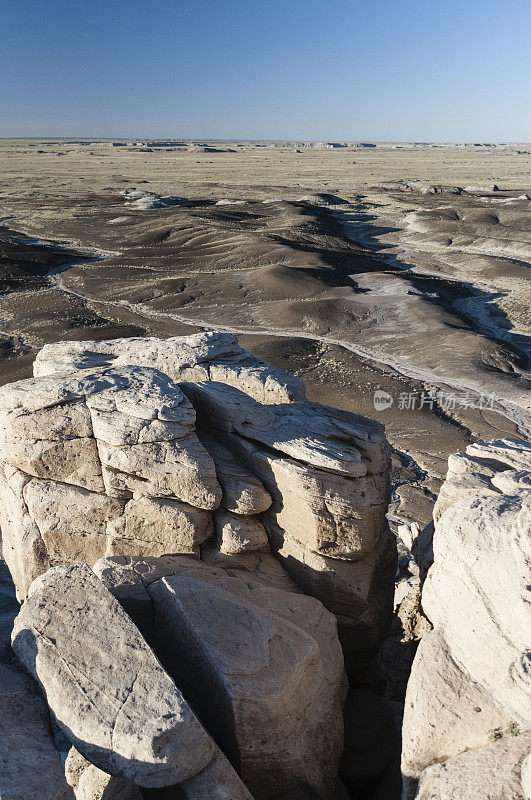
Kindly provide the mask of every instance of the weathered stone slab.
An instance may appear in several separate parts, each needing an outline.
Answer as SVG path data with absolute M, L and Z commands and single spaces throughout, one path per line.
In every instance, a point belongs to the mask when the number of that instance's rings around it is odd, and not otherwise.
M 46 548 L 48 560 L 53 565 L 60 563 L 73 563 L 81 559 L 90 564 L 100 557 L 102 552 L 106 552 L 107 528 L 110 522 L 123 514 L 124 502 L 99 493 L 55 481 L 32 479 L 25 484 L 22 494 L 29 515 L 36 525 Z
M 506 469 L 513 469 L 518 470 L 531 468 L 531 444 L 525 441 L 512 438 L 506 438 L 489 442 L 478 442 L 468 445 L 466 449 L 467 455 L 488 461 L 497 461 L 504 465 Z
M 35 477 L 51 478 L 97 491 L 104 490 L 96 443 L 92 436 L 90 415 L 86 406 L 80 401 L 43 408 L 32 412 L 19 407 L 10 407 L 10 402 L 17 403 L 17 391 L 9 392 L 9 384 L 0 394 L 0 444 L 3 460 L 15 468 Z
M 318 468 L 356 477 L 366 474 L 367 469 L 360 452 L 349 439 L 346 426 L 335 426 L 327 417 L 319 416 L 314 406 L 307 408 L 305 403 L 285 404 L 277 406 L 265 406 L 237 389 L 221 383 L 211 382 L 183 383 L 182 388 L 192 402 L 202 424 L 210 426 L 227 433 L 236 433 L 275 450 L 279 453 Z
M 216 509 L 220 504 L 222 493 L 217 482 L 214 464 L 193 433 L 182 439 L 171 441 L 152 442 L 135 445 L 118 447 L 99 442 L 99 453 L 103 470 L 103 477 L 107 493 L 111 494 L 124 491 L 154 497 L 166 497 L 179 500 L 204 509 Z
M 210 513 L 202 509 L 177 501 L 143 497 L 139 497 L 125 502 L 124 514 L 108 525 L 107 530 L 108 541 L 106 554 L 125 555 L 135 555 L 140 553 L 146 556 L 158 556 L 175 553 L 197 554 L 199 545 L 213 533 L 213 525 Z
M 442 763 L 433 764 L 421 773 L 416 800 L 457 800 L 478 800 L 483 797 L 492 800 L 528 800 L 529 794 L 523 784 L 523 763 L 531 749 L 531 733 L 521 732 L 515 736 L 507 732 L 499 739 L 483 747 L 465 752 Z
M 191 777 L 203 769 L 213 757 L 214 746 L 179 691 L 159 663 L 119 604 L 86 565 L 54 568 L 36 581 L 15 622 L 12 641 L 15 652 L 40 685 L 58 725 L 80 753 L 99 768 L 147 787 L 171 785 Z
M 54 746 L 45 705 L 37 695 L 32 681 L 21 673 L 0 665 L 0 797 L 4 800 L 73 800 L 74 796 L 66 781 L 59 753 Z

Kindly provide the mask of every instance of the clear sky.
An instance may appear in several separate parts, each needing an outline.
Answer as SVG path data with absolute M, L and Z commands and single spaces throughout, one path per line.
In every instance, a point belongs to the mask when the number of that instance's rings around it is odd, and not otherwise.
M 0 136 L 80 136 L 364 140 L 531 141 L 531 0 L 243 0 L 0 0 Z

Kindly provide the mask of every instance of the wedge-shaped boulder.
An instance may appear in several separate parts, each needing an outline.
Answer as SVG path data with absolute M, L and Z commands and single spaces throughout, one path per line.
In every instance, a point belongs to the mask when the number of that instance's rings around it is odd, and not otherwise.
M 211 761 L 215 748 L 178 689 L 159 663 L 119 604 L 85 564 L 54 568 L 36 581 L 15 622 L 12 643 L 19 658 L 40 685 L 58 725 L 80 753 L 99 768 L 147 787 L 172 785 L 196 775 Z
M 476 682 L 453 658 L 442 630 L 436 629 L 424 635 L 417 651 L 408 684 L 404 715 L 402 746 L 402 769 L 405 779 L 412 781 L 413 786 L 424 769 L 435 762 L 451 759 L 466 749 L 482 748 L 489 743 L 489 732 L 498 728 L 503 729 L 511 723 L 513 715 L 494 699 L 491 693 Z
M 209 575 L 214 582 L 222 581 L 228 577 L 234 578 L 233 585 L 239 586 L 249 600 L 249 586 L 256 584 L 269 588 L 282 590 L 281 595 L 286 592 L 301 594 L 300 590 L 283 569 L 277 559 L 269 553 L 259 552 L 224 555 L 216 547 L 208 545 L 202 548 L 202 560 L 200 564 L 188 557 L 177 556 L 151 557 L 138 557 L 114 556 L 101 559 L 92 568 L 106 587 L 119 601 L 146 637 L 151 640 L 154 634 L 153 621 L 153 603 L 149 591 L 149 586 L 161 578 L 185 572 L 195 575 L 198 569 L 201 576 Z M 285 608 L 293 609 L 293 600 Z M 314 603 L 313 598 L 308 598 L 308 603 Z
M 333 789 L 342 746 L 341 669 L 327 670 L 318 642 L 302 628 L 269 609 L 263 590 L 258 590 L 259 605 L 230 589 L 235 579 L 212 582 L 207 575 L 204 581 L 198 569 L 196 575 L 184 573 L 164 578 L 151 585 L 149 591 L 154 603 L 156 632 L 164 642 L 162 658 L 205 724 L 225 750 L 255 798 L 296 798 L 305 794 L 326 798 Z
M 54 745 L 44 702 L 36 695 L 34 683 L 24 674 L 0 665 L 0 797 L 4 800 L 74 800 L 74 796 L 66 781 L 60 755 Z
M 166 665 L 196 704 L 204 724 L 214 731 L 219 742 L 240 767 L 245 781 L 255 797 L 295 797 L 297 785 L 304 796 L 313 791 L 324 798 L 337 762 L 342 730 L 340 706 L 347 688 L 335 618 L 317 600 L 301 593 L 270 554 L 257 554 L 223 557 L 212 550 L 211 565 L 178 556 L 158 559 L 120 558 L 103 559 L 95 565 L 95 571 L 141 627 Z M 319 739 L 322 753 L 315 756 L 310 731 Z M 315 758 L 314 766 L 305 766 L 307 758 Z M 326 757 L 331 761 L 331 767 L 323 766 Z M 182 604 L 178 589 L 184 586 Z M 223 565 L 213 564 L 216 557 Z M 301 691 L 307 694 L 301 701 Z
M 255 475 L 233 456 L 229 450 L 213 437 L 209 435 L 204 430 L 198 432 L 199 439 L 214 461 L 217 478 L 223 492 L 223 507 L 227 510 L 238 514 L 247 515 L 258 514 L 270 507 L 272 500 L 259 478 Z
M 483 762 L 463 757 L 466 751 L 487 752 L 492 732 L 496 740 L 500 731 L 527 730 L 531 722 L 531 608 L 529 591 L 531 570 L 531 494 L 529 490 L 531 471 L 517 468 L 529 463 L 530 445 L 514 440 L 472 444 L 466 452 L 450 458 L 445 498 L 451 502 L 436 523 L 433 538 L 434 560 L 423 586 L 422 608 L 435 629 L 422 639 L 416 655 L 408 684 L 404 713 L 402 767 L 405 778 L 405 798 L 415 797 L 417 779 L 421 773 L 434 778 L 434 784 L 427 777 L 420 797 L 443 786 L 437 782 L 448 766 L 449 787 L 455 787 L 454 780 L 461 770 L 474 769 Z M 477 493 L 459 498 L 459 482 L 471 477 L 477 484 Z M 478 775 L 471 775 L 471 781 L 464 780 L 464 791 L 481 791 Z M 444 766 L 429 773 L 426 768 L 437 762 L 444 762 Z
M 531 493 L 525 491 L 510 495 L 468 498 L 453 505 L 442 517 L 434 532 L 434 563 L 425 582 L 422 598 L 423 609 L 434 627 L 443 627 L 452 656 L 468 671 L 474 681 L 490 692 L 497 701 L 518 719 L 531 720 L 531 610 L 529 585 L 531 558 Z
M 304 630 L 318 642 L 322 657 L 327 663 L 327 672 L 332 683 L 341 682 L 343 660 L 336 633 L 336 619 L 315 598 L 304 595 L 271 554 L 263 553 L 240 554 L 233 556 L 225 556 L 212 547 L 206 547 L 201 561 L 181 556 L 169 556 L 157 558 L 123 557 L 119 556 L 102 559 L 94 565 L 94 570 L 111 593 L 116 597 L 142 631 L 147 621 L 149 638 L 154 634 L 153 622 L 154 610 L 151 588 L 160 578 L 183 575 L 216 585 L 286 619 Z
M 34 375 L 39 376 L 107 366 L 137 365 L 156 368 L 176 381 L 191 381 L 214 380 L 223 382 L 237 387 L 264 403 L 290 402 L 304 398 L 304 383 L 294 376 L 257 358 L 241 348 L 233 335 L 216 332 L 206 332 L 189 336 L 166 338 L 134 338 L 105 341 L 61 342 L 46 345 L 38 354 L 34 364 Z

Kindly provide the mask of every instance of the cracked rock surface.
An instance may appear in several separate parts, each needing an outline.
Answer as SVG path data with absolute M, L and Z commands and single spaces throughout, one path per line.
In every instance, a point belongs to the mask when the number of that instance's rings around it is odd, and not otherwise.
M 531 448 L 527 442 L 508 439 L 468 446 L 466 453 L 450 457 L 448 475 L 434 512 L 433 560 L 422 590 L 422 608 L 434 628 L 424 636 L 417 651 L 407 689 L 403 731 L 402 769 L 406 778 L 404 797 L 414 797 L 419 777 L 419 797 L 451 797 L 452 787 L 462 786 L 463 797 L 524 797 L 520 789 L 512 793 L 489 777 L 498 769 L 507 773 L 521 763 L 529 744 L 527 731 L 531 723 L 530 640 L 531 623 L 529 590 L 531 570 Z
M 384 520 L 389 498 L 389 449 L 382 426 L 364 417 L 306 401 L 300 380 L 250 356 L 231 334 L 210 333 L 184 337 L 57 343 L 42 350 L 35 362 L 35 377 L 0 387 L 0 516 L 4 554 L 22 604 L 12 635 L 13 649 L 43 694 L 61 734 L 72 745 L 65 768 L 75 800 L 138 800 L 138 790 L 175 792 L 192 800 L 292 800 L 334 797 L 343 742 L 342 706 L 348 689 L 345 667 L 354 684 L 376 653 L 390 619 L 397 548 Z

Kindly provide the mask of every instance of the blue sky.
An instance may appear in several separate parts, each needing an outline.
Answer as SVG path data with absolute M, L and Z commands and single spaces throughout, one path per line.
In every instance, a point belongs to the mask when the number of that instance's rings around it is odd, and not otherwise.
M 226 0 L 222 1 L 166 0 L 0 0 L 2 43 L 0 50 L 0 136 L 78 136 L 376 140 L 531 141 L 531 0 L 305 0 Z

